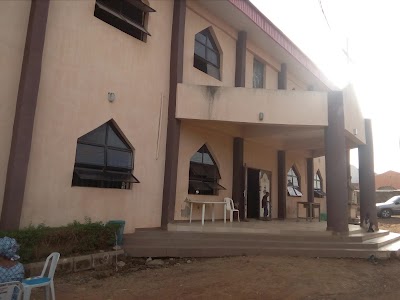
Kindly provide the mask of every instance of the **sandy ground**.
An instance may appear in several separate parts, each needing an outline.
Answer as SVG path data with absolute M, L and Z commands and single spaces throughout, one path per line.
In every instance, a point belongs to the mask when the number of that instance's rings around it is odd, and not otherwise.
M 329 259 L 255 256 L 251 257 L 219 258 L 213 259 L 164 259 L 165 265 L 149 268 L 144 265 L 144 259 L 128 260 L 125 267 L 117 272 L 113 270 L 100 270 L 57 276 L 56 281 L 56 296 L 58 300 L 69 299 L 177 299 L 362 299 L 400 299 L 400 260 L 396 259 L 373 261 L 354 259 Z M 380 220 L 380 228 L 400 233 L 400 218 L 393 218 L 388 220 Z M 31 299 L 43 299 L 43 294 L 36 291 Z

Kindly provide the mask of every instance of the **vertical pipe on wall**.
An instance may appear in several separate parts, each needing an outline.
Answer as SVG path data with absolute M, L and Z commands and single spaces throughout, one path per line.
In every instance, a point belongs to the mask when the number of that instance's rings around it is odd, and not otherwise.
M 182 83 L 183 79 L 183 64 L 184 42 L 185 21 L 186 13 L 186 0 L 174 0 L 171 46 L 170 69 L 170 80 L 169 93 L 167 134 L 164 178 L 163 197 L 162 208 L 161 225 L 163 229 L 167 229 L 168 223 L 174 220 L 176 195 L 177 172 L 180 134 L 181 121 L 175 118 L 176 107 L 177 87 L 178 83 Z
M 29 162 L 36 107 L 41 75 L 42 60 L 45 37 L 49 6 L 49 0 L 32 0 L 22 65 L 14 121 L 10 153 L 8 164 L 0 226 L 1 230 L 14 230 L 19 228 L 23 205 L 25 188 Z

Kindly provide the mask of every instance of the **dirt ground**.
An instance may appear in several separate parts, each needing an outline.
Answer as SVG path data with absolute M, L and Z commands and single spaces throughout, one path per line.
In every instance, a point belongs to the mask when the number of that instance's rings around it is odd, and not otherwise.
M 115 299 L 300 299 L 400 299 L 400 260 L 396 259 L 372 261 L 365 259 L 335 259 L 257 256 L 249 257 L 204 259 L 163 259 L 164 265 L 160 266 L 145 266 L 145 259 L 128 259 L 125 266 L 117 272 L 113 270 L 98 270 L 59 276 L 56 277 L 56 296 L 58 300 L 71 299 L 86 299 L 90 300 Z M 388 220 L 380 220 L 380 228 L 400 233 L 400 218 L 392 218 Z M 36 292 L 31 299 L 43 299 L 43 294 Z

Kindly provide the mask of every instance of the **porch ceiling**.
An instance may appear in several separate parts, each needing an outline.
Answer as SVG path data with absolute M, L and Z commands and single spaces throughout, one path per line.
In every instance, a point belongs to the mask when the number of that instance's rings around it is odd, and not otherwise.
M 325 155 L 324 127 L 310 126 L 269 125 L 263 124 L 249 124 L 215 121 L 189 120 L 183 120 L 184 123 L 192 127 L 202 130 L 209 130 L 215 132 L 220 133 L 234 137 L 241 137 L 246 141 L 258 143 L 270 148 L 288 151 L 308 151 L 312 157 L 317 157 Z M 357 148 L 358 146 L 351 138 L 351 136 L 346 136 L 346 148 L 349 149 Z

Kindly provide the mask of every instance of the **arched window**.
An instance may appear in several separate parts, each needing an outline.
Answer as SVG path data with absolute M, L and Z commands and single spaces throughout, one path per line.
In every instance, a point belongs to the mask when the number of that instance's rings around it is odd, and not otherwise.
M 113 121 L 110 121 L 77 139 L 76 155 L 72 182 L 72 186 L 79 186 L 103 188 L 130 189 L 131 183 L 135 183 L 139 182 L 132 174 L 134 166 L 133 164 L 134 158 L 134 150 L 120 133 Z
M 287 174 L 287 191 L 289 196 L 298 197 L 302 196 L 302 194 L 300 190 L 300 179 L 301 179 L 297 170 L 295 166 L 293 165 L 289 170 L 289 171 Z
M 219 80 L 220 80 L 220 54 L 215 41 L 209 29 L 205 29 L 195 35 L 194 67 L 210 75 Z
M 314 196 L 320 198 L 322 198 L 326 195 L 323 190 L 323 184 L 322 177 L 319 169 L 314 176 Z
M 206 145 L 203 145 L 191 158 L 190 162 L 189 179 L 189 185 L 188 192 L 189 194 L 212 195 L 217 195 L 218 190 L 225 189 L 224 187 L 218 184 L 218 181 L 221 177 L 217 166 L 213 158 Z

